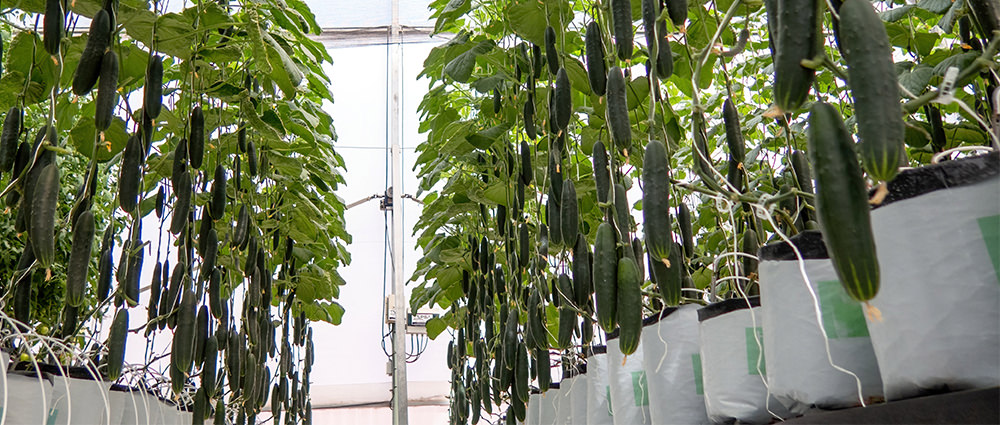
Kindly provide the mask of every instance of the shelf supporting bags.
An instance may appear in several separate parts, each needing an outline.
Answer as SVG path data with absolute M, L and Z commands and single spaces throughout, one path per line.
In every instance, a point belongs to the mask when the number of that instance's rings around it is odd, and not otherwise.
M 684 305 L 676 309 L 670 308 L 652 318 L 658 319 L 644 326 L 641 337 L 643 354 L 643 365 L 649 386 L 650 414 L 652 424 L 709 424 L 705 408 L 702 381 L 701 360 L 700 356 L 697 305 Z

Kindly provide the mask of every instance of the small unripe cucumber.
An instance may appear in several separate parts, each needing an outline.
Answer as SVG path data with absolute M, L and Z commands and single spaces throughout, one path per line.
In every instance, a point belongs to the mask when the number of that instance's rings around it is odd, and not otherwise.
M 223 166 L 220 164 L 216 167 L 215 171 L 212 190 L 212 199 L 209 210 L 213 220 L 220 220 L 224 216 L 227 197 L 226 189 L 227 181 L 227 175 Z
M 122 163 L 120 168 L 119 183 L 119 206 L 126 212 L 131 213 L 137 206 L 141 182 L 143 148 L 141 139 L 138 135 L 134 134 L 129 137 L 122 158 Z
M 21 110 L 15 106 L 10 109 L 5 117 L 2 129 L 0 132 L 0 172 L 5 172 L 10 171 L 14 165 L 17 155 L 18 145 L 18 138 L 21 132 L 22 121 Z M 15 174 L 14 178 L 18 177 Z
M 45 166 L 41 171 L 36 182 L 31 201 L 31 214 L 29 218 L 30 222 L 28 229 L 35 255 L 42 267 L 48 269 L 52 264 L 55 257 L 55 229 L 56 211 L 60 186 L 60 177 L 58 167 L 54 162 Z
M 610 180 L 608 154 L 602 141 L 597 141 L 593 147 L 593 166 L 598 203 L 605 203 L 609 202 L 609 196 L 611 187 Z
M 633 51 L 633 37 L 631 0 L 611 0 L 612 19 L 614 32 L 614 37 L 619 60 L 628 61 L 631 59 Z
M 556 33 L 553 27 L 547 26 L 544 33 L 546 52 L 545 50 L 549 74 L 555 75 L 558 71 L 560 67 L 559 64 L 559 53 L 556 46 Z
M 163 76 L 163 56 L 154 54 L 150 56 L 149 62 L 147 66 L 144 87 L 144 110 L 146 114 L 150 119 L 154 119 L 158 117 L 162 108 Z
M 64 20 L 65 14 L 63 8 L 63 0 L 47 0 L 43 22 L 43 43 L 46 50 L 50 55 L 55 56 L 59 55 L 61 41 L 64 29 Z

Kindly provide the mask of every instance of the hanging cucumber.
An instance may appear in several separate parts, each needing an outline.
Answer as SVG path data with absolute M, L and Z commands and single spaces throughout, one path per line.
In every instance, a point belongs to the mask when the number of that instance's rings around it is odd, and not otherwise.
M 608 154 L 602 141 L 598 140 L 593 147 L 593 166 L 598 202 L 605 204 L 609 202 L 609 195 L 611 187 L 610 180 L 610 175 L 608 165 Z
M 150 119 L 154 119 L 158 117 L 162 108 L 163 76 L 163 56 L 154 54 L 150 56 L 146 71 L 144 89 L 144 110 L 146 114 Z
M 681 255 L 682 247 L 678 244 L 674 242 L 669 259 L 670 267 L 665 262 L 650 260 L 651 274 L 654 278 L 665 305 L 672 306 L 679 305 L 681 298 L 681 291 L 683 284 L 683 262 Z
M 591 294 L 592 278 L 590 260 L 590 248 L 585 235 L 579 234 L 573 250 L 573 260 L 572 264 L 574 299 L 574 303 L 581 309 L 586 310 Z
M 819 224 L 824 236 L 824 241 L 841 283 L 851 297 L 859 301 L 868 301 L 877 294 L 879 286 L 879 269 L 875 244 L 872 232 L 866 185 L 853 148 L 853 141 L 835 106 L 823 103 L 817 103 L 812 106 L 809 118 L 808 149 L 815 174 L 817 189 L 815 200 Z M 843 24 L 848 20 L 842 16 Z M 853 1 L 849 0 L 843 7 Z
M 643 188 L 643 228 L 647 250 L 653 259 L 659 261 L 669 260 L 672 245 L 672 240 L 669 193 L 670 187 L 669 166 L 666 148 L 663 143 L 657 140 L 652 140 L 646 146 L 643 161 L 642 176 Z
M 731 99 L 727 98 L 724 102 L 723 107 L 723 116 L 726 133 L 726 140 L 730 155 L 734 161 L 742 163 L 745 159 L 745 141 L 743 136 L 738 112 Z
M 855 100 L 855 116 L 858 124 L 859 152 L 864 168 L 873 179 L 885 182 L 890 181 L 898 171 L 900 159 L 905 153 L 903 145 L 904 133 L 903 114 L 891 46 L 884 24 L 869 2 L 861 0 L 845 0 L 840 9 L 840 24 L 841 39 L 848 68 L 848 84 Z
M 656 24 L 657 39 L 656 68 L 657 75 L 661 80 L 665 80 L 672 76 L 674 65 L 672 51 L 668 35 L 669 33 L 667 28 L 666 21 L 662 20 Z
M 603 96 L 606 91 L 606 86 L 607 80 L 603 41 L 601 30 L 599 24 L 595 21 L 591 21 L 587 26 L 585 37 L 585 52 L 588 77 L 592 92 L 599 96 Z
M 666 7 L 668 11 L 668 14 L 674 26 L 680 28 L 684 26 L 687 19 L 688 9 L 688 0 L 666 0 Z
M 101 64 L 111 39 L 111 18 L 106 10 L 102 9 L 95 14 L 90 26 L 87 42 L 81 55 L 75 72 L 72 84 L 73 93 L 79 96 L 88 94 L 97 82 L 101 69 Z
M 598 323 L 605 332 L 612 332 L 617 324 L 616 314 L 618 290 L 617 285 L 617 267 L 618 263 L 616 251 L 616 242 L 615 231 L 609 222 L 602 222 L 598 227 L 594 247 L 593 281 L 595 292 L 596 308 Z
M 98 132 L 102 132 L 108 129 L 114 115 L 114 109 L 118 102 L 118 95 L 117 91 L 119 70 L 119 60 L 117 54 L 112 50 L 108 50 L 104 55 L 101 63 L 100 76 L 95 103 L 95 126 Z
M 194 107 L 191 112 L 189 121 L 190 131 L 188 151 L 190 164 L 192 168 L 199 169 L 201 166 L 204 158 L 205 136 L 205 129 L 204 114 L 200 105 Z
M 656 20 L 659 15 L 659 0 L 641 0 L 641 15 L 648 56 L 651 58 L 655 57 L 655 53 L 658 42 L 656 35 Z
M 565 131 L 571 118 L 573 108 L 572 104 L 571 89 L 571 85 L 565 68 L 559 68 L 556 72 L 554 106 L 555 104 L 555 123 L 559 131 Z
M 607 82 L 607 101 L 606 116 L 608 123 L 613 144 L 614 151 L 620 151 L 631 147 L 631 126 L 630 126 L 626 92 L 626 82 L 620 67 L 614 66 L 609 71 Z
M 73 239 L 70 253 L 69 264 L 66 270 L 67 281 L 65 298 L 66 304 L 72 307 L 78 307 L 82 305 L 89 273 L 89 267 L 95 231 L 94 216 L 90 210 L 85 210 L 77 219 L 73 227 Z
M 559 207 L 561 231 L 560 234 L 563 244 L 568 247 L 573 247 L 576 243 L 576 239 L 579 233 L 579 224 L 580 214 L 578 205 L 576 189 L 572 179 L 566 179 L 563 186 L 562 193 L 562 201 Z
M 561 349 L 565 349 L 569 348 L 576 325 L 577 315 L 573 308 L 574 289 L 572 281 L 567 274 L 561 273 L 558 279 L 558 285 L 560 302 L 559 313 L 559 325 L 557 339 L 557 347 Z
M 61 41 L 64 29 L 64 17 L 65 17 L 63 0 L 46 0 L 45 14 L 43 20 L 43 44 L 45 49 L 50 55 L 55 56 L 59 55 Z
M 17 155 L 18 145 L 18 137 L 20 136 L 22 124 L 22 116 L 21 111 L 17 106 L 11 107 L 4 119 L 2 130 L 0 133 L 0 172 L 5 172 L 10 171 L 14 165 Z
M 614 32 L 614 38 L 619 59 L 627 62 L 631 60 L 633 52 L 633 36 L 631 0 L 610 0 L 611 4 L 612 20 Z
M 619 327 L 619 346 L 622 353 L 626 355 L 633 354 L 638 347 L 642 324 L 642 303 L 641 284 L 638 267 L 634 258 L 626 256 L 618 260 L 617 271 L 617 319 Z
M 129 137 L 122 155 L 122 162 L 120 167 L 118 196 L 120 206 L 125 212 L 130 213 L 135 210 L 138 200 L 141 182 L 143 149 L 141 138 L 138 135 L 134 134 Z
M 821 45 L 820 30 L 822 15 L 818 11 L 819 3 L 815 0 L 777 0 L 777 24 L 772 26 L 776 29 L 774 64 L 775 79 L 774 86 L 774 103 L 785 113 L 794 112 L 806 101 L 815 76 L 815 69 L 802 66 L 801 61 L 814 59 Z
M 681 232 L 683 244 L 683 250 L 684 256 L 690 259 L 694 257 L 694 251 L 693 232 L 690 211 L 685 203 L 682 202 L 678 209 L 678 226 Z
M 52 163 L 45 166 L 41 171 L 35 184 L 31 201 L 31 214 L 29 218 L 30 222 L 28 229 L 29 237 L 36 257 L 43 269 L 48 269 L 53 263 L 55 256 L 55 231 L 56 211 L 60 186 L 60 174 L 57 164 Z
M 121 375 L 125 352 L 128 332 L 128 309 L 119 309 L 116 314 L 110 329 L 108 343 L 107 366 L 107 375 L 108 381 L 112 382 L 117 381 Z

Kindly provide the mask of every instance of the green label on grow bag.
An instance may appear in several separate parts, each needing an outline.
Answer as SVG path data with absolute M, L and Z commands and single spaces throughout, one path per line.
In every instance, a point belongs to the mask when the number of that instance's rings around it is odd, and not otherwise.
M 995 216 L 983 217 L 977 220 L 990 258 L 994 266 L 998 281 L 1000 283 L 1000 215 L 993 215 Z
M 610 390 L 610 386 L 606 386 L 606 397 L 608 409 L 608 414 L 609 416 L 613 416 L 613 410 L 611 401 Z
M 763 340 L 762 327 L 746 327 L 746 348 L 748 367 L 748 373 L 751 375 L 766 375 L 765 360 L 762 350 Z
M 829 339 L 859 337 L 868 337 L 869 335 L 861 304 L 850 297 L 839 281 L 822 281 L 817 284 L 822 316 L 823 326 Z
M 649 404 L 648 386 L 645 371 L 635 371 L 631 372 L 632 378 L 632 383 L 634 394 L 634 401 L 636 406 L 648 406 Z
M 703 389 L 702 366 L 701 361 L 700 354 L 692 354 L 691 358 L 695 381 L 696 394 L 700 395 L 704 395 Z

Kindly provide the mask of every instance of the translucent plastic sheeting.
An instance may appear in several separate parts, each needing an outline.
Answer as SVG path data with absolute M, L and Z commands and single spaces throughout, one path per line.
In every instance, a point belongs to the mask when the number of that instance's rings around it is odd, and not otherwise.
M 702 365 L 700 356 L 697 305 L 683 305 L 659 320 L 644 327 L 641 336 L 643 355 L 643 365 L 649 386 L 650 414 L 652 424 L 704 424 L 709 423 L 705 408 L 702 384 Z
M 1000 230 L 1000 178 L 995 177 L 970 185 L 936 191 L 893 203 L 872 211 L 872 224 L 880 267 L 881 288 L 870 304 L 874 309 L 866 318 L 880 369 L 887 399 L 896 400 L 943 388 L 953 390 L 1000 386 L 1000 326 Z M 956 167 L 961 166 L 961 161 L 948 161 Z
M 814 308 L 814 300 L 801 275 L 799 261 L 761 261 L 759 266 L 761 302 L 761 316 L 768 382 L 773 395 L 794 413 L 803 414 L 813 407 L 828 409 L 852 407 L 861 404 L 857 382 L 853 376 L 830 365 L 821 325 L 826 334 L 833 363 L 839 367 L 855 374 L 860 379 L 865 403 L 875 402 L 882 397 L 882 384 L 877 363 L 860 303 L 850 298 L 839 282 L 831 261 L 827 259 L 805 259 L 802 265 L 819 302 L 822 324 L 818 323 Z
M 611 409 L 609 396 L 610 392 L 608 378 L 608 355 L 603 353 L 590 356 L 587 362 L 587 425 L 614 425 L 612 410 Z
M 735 421 L 743 423 L 769 423 L 772 419 L 772 412 L 782 418 L 790 415 L 773 396 L 768 402 L 767 389 L 764 382 L 766 372 L 760 318 L 760 306 L 752 309 L 743 308 L 700 321 L 701 360 L 703 367 L 703 384 L 706 410 L 710 420 L 719 423 L 729 423 Z M 756 329 L 751 316 L 751 310 L 756 316 Z M 745 302 L 735 298 L 728 303 Z
M 608 339 L 607 348 L 609 364 L 608 369 L 608 375 L 610 386 L 610 396 L 615 425 L 633 425 L 650 424 L 648 383 L 646 373 L 643 367 L 643 343 L 641 339 L 639 346 L 635 352 L 627 357 L 622 354 L 619 347 L 619 339 Z

